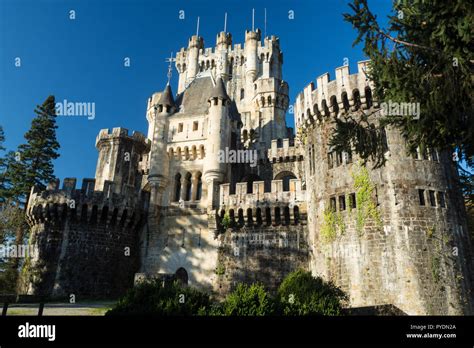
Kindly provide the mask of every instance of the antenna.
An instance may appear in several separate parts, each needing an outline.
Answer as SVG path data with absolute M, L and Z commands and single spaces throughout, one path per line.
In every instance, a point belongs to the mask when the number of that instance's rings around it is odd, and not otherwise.
M 254 22 L 255 10 L 253 7 L 252 12 L 252 31 L 254 31 Z
M 267 12 L 265 7 L 264 12 L 264 38 L 266 37 L 266 33 L 267 19 Z
M 224 28 L 224 32 L 226 32 L 227 20 L 227 11 L 225 14 Z
M 196 36 L 199 36 L 199 28 L 200 18 L 198 15 L 197 20 L 197 25 Z

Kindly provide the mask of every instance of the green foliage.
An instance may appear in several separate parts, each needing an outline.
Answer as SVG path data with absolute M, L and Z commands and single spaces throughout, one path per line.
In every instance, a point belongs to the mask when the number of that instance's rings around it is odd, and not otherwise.
M 220 264 L 216 267 L 215 271 L 216 275 L 221 276 L 225 274 L 225 269 L 224 265 Z
M 35 109 L 36 116 L 32 121 L 31 128 L 25 135 L 26 143 L 19 146 L 17 159 L 9 161 L 8 169 L 6 175 L 11 185 L 11 195 L 25 203 L 28 197 L 32 186 L 36 185 L 43 188 L 48 182 L 54 178 L 54 174 L 53 160 L 59 158 L 58 150 L 60 146 L 56 139 L 56 131 L 57 127 L 56 123 L 55 100 L 54 96 L 49 96 L 42 105 Z
M 364 228 L 369 218 L 373 219 L 380 228 L 382 224 L 380 214 L 374 201 L 373 197 L 375 186 L 370 179 L 368 169 L 364 166 L 359 164 L 354 167 L 352 174 L 354 181 L 354 187 L 356 191 L 356 229 L 360 236 L 364 233 Z
M 204 315 L 211 306 L 209 295 L 193 288 L 183 286 L 177 281 L 163 286 L 161 281 L 157 280 L 142 282 L 127 292 L 127 294 L 117 303 L 115 307 L 106 313 L 106 315 L 158 315 L 162 316 L 197 315 Z
M 240 283 L 232 293 L 228 295 L 224 302 L 220 306 L 212 308 L 211 315 L 237 316 L 263 316 L 275 314 L 275 305 L 272 299 L 261 284 L 255 284 L 249 285 Z
M 28 228 L 25 217 L 25 211 L 20 207 L 18 205 L 11 202 L 5 202 L 0 205 L 0 244 L 7 245 L 15 243 L 17 245 L 23 244 L 23 239 L 24 233 Z M 5 258 L 0 258 L 0 293 L 15 293 L 18 274 L 19 262 L 19 258 L 13 258 L 9 259 Z
M 459 0 L 445 1 L 403 0 L 393 1 L 393 10 L 389 17 L 389 27 L 381 28 L 376 17 L 370 10 L 366 0 L 354 0 L 349 5 L 352 12 L 344 15 L 345 19 L 357 30 L 358 36 L 353 45 L 363 42 L 364 52 L 371 61 L 368 76 L 374 81 L 375 89 L 374 97 L 380 102 L 393 102 L 420 103 L 420 116 L 417 120 L 410 115 L 402 116 L 387 116 L 379 119 L 380 123 L 369 122 L 361 109 L 361 120 L 348 119 L 346 124 L 342 121 L 336 122 L 336 132 L 332 140 L 338 150 L 351 148 L 351 144 L 355 145 L 355 150 L 364 160 L 369 157 L 376 158 L 378 162 L 384 162 L 384 149 L 380 145 L 378 135 L 385 126 L 394 126 L 406 137 L 409 152 L 414 153 L 418 146 L 449 150 L 456 149 L 459 158 L 472 165 L 474 150 L 474 92 L 474 80 L 472 74 L 474 55 L 474 32 L 472 28 L 474 6 L 472 1 Z
M 279 288 L 277 297 L 282 314 L 287 315 L 342 315 L 342 303 L 347 300 L 347 295 L 341 290 L 331 283 L 324 282 L 321 278 L 312 276 L 311 273 L 303 270 L 298 270 L 291 273 L 284 279 Z
M 228 212 L 226 212 L 223 217 L 221 224 L 224 230 L 227 230 L 231 225 L 231 220 L 230 216 Z
M 433 257 L 431 260 L 431 271 L 434 282 L 437 283 L 440 281 L 440 258 L 438 257 Z
M 323 223 L 320 232 L 324 242 L 331 242 L 335 240 L 338 234 L 342 235 L 345 233 L 346 227 L 342 216 L 340 212 L 335 212 L 330 209 L 326 209 L 323 214 Z

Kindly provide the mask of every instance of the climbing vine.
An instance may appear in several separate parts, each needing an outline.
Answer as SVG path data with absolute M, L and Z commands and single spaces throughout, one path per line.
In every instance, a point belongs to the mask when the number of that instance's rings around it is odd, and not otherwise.
M 362 235 L 368 219 L 373 219 L 378 227 L 380 228 L 382 225 L 380 214 L 372 196 L 375 190 L 375 186 L 370 179 L 367 168 L 359 164 L 354 169 L 352 176 L 354 180 L 354 188 L 356 191 L 356 229 L 359 235 Z
M 302 127 L 300 127 L 297 132 L 297 138 L 299 138 L 303 145 L 306 145 L 307 141 L 308 134 L 306 129 Z
M 323 214 L 323 224 L 321 230 L 321 236 L 325 242 L 331 242 L 335 240 L 338 235 L 342 235 L 345 233 L 346 227 L 341 214 L 330 209 L 327 209 Z

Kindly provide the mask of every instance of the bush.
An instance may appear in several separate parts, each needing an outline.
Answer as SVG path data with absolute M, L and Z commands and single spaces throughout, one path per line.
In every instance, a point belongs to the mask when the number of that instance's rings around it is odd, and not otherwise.
M 277 297 L 280 311 L 283 315 L 342 315 L 342 302 L 347 300 L 347 295 L 341 290 L 330 282 L 324 282 L 321 278 L 312 276 L 311 273 L 302 270 L 298 270 L 291 273 L 284 279 L 279 288 Z
M 236 316 L 265 316 L 274 314 L 275 310 L 274 302 L 261 284 L 255 284 L 249 285 L 240 283 L 232 293 L 228 295 L 224 302 L 219 306 L 213 307 L 209 313 L 211 315 Z
M 106 315 L 126 315 L 143 314 L 167 316 L 176 315 L 176 316 L 183 315 L 205 315 L 210 307 L 211 303 L 209 295 L 191 287 L 184 287 L 177 281 L 173 283 L 163 286 L 161 281 L 156 280 L 144 282 L 129 290 L 125 296 L 117 303 L 115 307 L 106 313 Z

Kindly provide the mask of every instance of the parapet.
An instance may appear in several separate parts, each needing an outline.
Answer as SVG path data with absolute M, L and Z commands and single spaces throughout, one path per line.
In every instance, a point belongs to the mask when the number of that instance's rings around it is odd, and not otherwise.
M 120 138 L 126 140 L 131 140 L 136 142 L 145 147 L 145 149 L 150 147 L 150 142 L 142 132 L 133 131 L 132 135 L 129 135 L 129 131 L 127 129 L 119 127 L 115 127 L 117 128 L 113 128 L 111 133 L 109 129 L 101 129 L 96 139 L 96 147 L 99 147 L 100 143 L 104 141 L 111 141 Z
M 199 49 L 205 48 L 204 47 L 204 41 L 202 37 L 195 35 L 194 35 L 190 37 L 188 43 L 188 48 L 192 48 L 195 47 Z
M 368 108 L 372 105 L 373 83 L 368 77 L 367 72 L 370 60 L 358 62 L 358 73 L 350 75 L 349 70 L 349 66 L 343 66 L 336 68 L 335 73 L 336 79 L 331 81 L 328 73 L 323 74 L 316 79 L 316 89 L 313 82 L 306 86 L 303 91 L 297 96 L 294 109 L 296 127 L 305 127 L 314 122 L 318 122 L 322 116 L 336 116 L 340 113 L 348 112 L 357 110 L 359 107 Z
M 255 31 L 246 30 L 245 35 L 245 41 L 251 40 L 255 40 L 260 41 L 261 39 L 261 33 L 260 29 L 256 29 Z
M 94 191 L 95 179 L 83 179 L 81 189 L 76 189 L 77 178 L 65 178 L 61 190 L 59 179 L 55 179 L 48 184 L 46 190 L 39 190 L 36 186 L 32 187 L 27 207 L 26 213 L 28 222 L 31 226 L 46 221 L 63 221 L 68 218 L 79 218 L 76 212 L 81 211 L 80 218 L 88 221 L 97 218 L 98 212 L 102 212 L 105 218 L 119 217 L 123 217 L 128 221 L 133 221 L 137 222 L 137 217 L 145 215 L 146 209 L 146 200 L 141 196 L 144 194 L 137 192 L 135 187 L 128 185 L 124 185 L 119 193 L 114 193 L 114 183 L 110 181 L 105 181 L 103 191 Z
M 303 160 L 303 156 L 301 151 L 299 151 L 299 148 L 295 147 L 291 139 L 287 138 L 288 139 L 278 139 L 272 140 L 271 144 L 271 148 L 267 152 L 269 160 L 275 162 L 282 162 L 288 159 L 292 161 Z
M 220 208 L 225 209 L 234 207 L 237 208 L 247 208 L 271 206 L 283 206 L 295 204 L 305 205 L 306 201 L 306 191 L 302 189 L 302 184 L 300 179 L 290 179 L 288 190 L 285 191 L 283 180 L 271 180 L 271 192 L 265 192 L 265 185 L 264 181 L 256 181 L 252 183 L 252 193 L 248 193 L 248 183 L 246 182 L 236 184 L 235 194 L 230 194 L 230 184 L 220 184 L 220 194 L 219 198 L 220 202 Z

